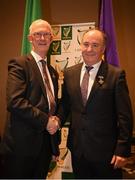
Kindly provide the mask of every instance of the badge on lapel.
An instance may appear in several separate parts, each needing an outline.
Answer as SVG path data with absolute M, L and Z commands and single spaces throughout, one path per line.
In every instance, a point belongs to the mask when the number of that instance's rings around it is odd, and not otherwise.
M 52 75 L 53 80 L 54 79 L 56 78 L 56 77 L 54 73 Z
M 104 76 L 100 76 L 100 74 L 97 78 L 97 80 L 100 86 L 103 85 L 104 81 Z

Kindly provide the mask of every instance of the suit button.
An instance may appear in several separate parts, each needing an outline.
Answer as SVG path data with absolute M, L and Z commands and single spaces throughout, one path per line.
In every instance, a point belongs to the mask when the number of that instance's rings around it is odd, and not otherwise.
M 86 108 L 82 109 L 81 114 L 86 114 L 86 109 L 84 109 Z
M 86 116 L 86 113 L 84 112 L 83 111 L 82 116 Z
M 84 109 L 81 113 L 82 115 L 86 115 L 86 111 Z

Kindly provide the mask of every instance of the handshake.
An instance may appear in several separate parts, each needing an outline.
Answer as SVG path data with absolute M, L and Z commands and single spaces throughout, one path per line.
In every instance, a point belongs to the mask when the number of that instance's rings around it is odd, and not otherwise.
M 56 116 L 50 116 L 48 120 L 47 127 L 46 128 L 50 135 L 51 135 L 55 134 L 60 127 L 60 119 Z

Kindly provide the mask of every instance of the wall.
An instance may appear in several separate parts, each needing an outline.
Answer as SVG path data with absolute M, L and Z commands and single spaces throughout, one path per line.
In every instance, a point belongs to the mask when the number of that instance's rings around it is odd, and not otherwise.
M 19 0 L 12 0 L 12 3 L 8 0 L 1 0 L 0 13 L 0 20 L 1 24 L 0 33 L 0 41 L 1 39 L 0 48 L 0 55 L 1 59 L 0 64 L 0 133 L 4 133 L 3 132 L 6 116 L 6 96 L 5 92 L 6 88 L 7 70 L 7 63 L 10 58 L 20 55 L 21 49 L 21 45 L 23 29 L 24 14 L 25 8 L 25 0 L 17 1 Z M 134 76 L 135 66 L 134 55 L 135 49 L 134 45 L 135 39 L 134 33 L 135 25 L 135 13 L 134 9 L 135 5 L 135 1 L 133 0 L 127 1 L 129 0 L 113 0 L 114 15 L 115 19 L 117 40 L 117 44 L 119 55 L 121 67 L 125 69 L 127 74 L 127 78 L 128 82 L 130 95 L 132 100 L 133 112 L 135 112 L 135 89 Z M 43 18 L 50 22 L 51 24 L 76 23 L 81 23 L 94 21 L 98 24 L 99 0 L 84 0 L 86 1 L 70 0 L 66 1 L 60 0 L 55 1 L 53 0 L 41 0 L 42 6 Z

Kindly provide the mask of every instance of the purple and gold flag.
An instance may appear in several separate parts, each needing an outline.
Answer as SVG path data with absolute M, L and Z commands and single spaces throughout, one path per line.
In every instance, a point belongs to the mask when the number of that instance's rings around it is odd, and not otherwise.
M 101 0 L 100 18 L 99 24 L 99 28 L 104 31 L 107 35 L 108 40 L 105 54 L 105 58 L 109 64 L 116 65 L 114 66 L 119 66 L 119 62 L 117 50 L 116 45 L 116 44 L 115 27 L 113 15 L 113 13 L 112 0 Z

